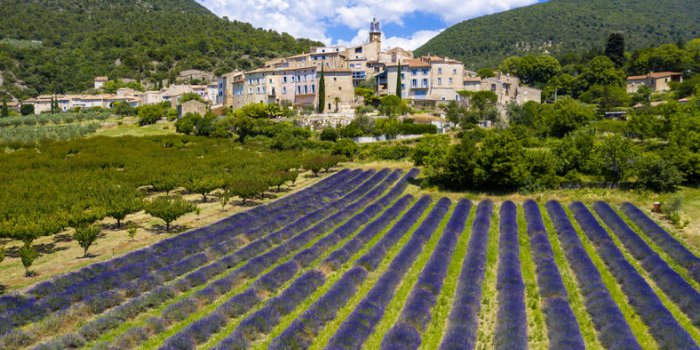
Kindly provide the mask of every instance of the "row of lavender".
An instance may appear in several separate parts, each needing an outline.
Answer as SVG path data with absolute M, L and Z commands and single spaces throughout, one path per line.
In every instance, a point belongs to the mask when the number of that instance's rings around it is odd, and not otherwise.
M 348 186 L 339 187 L 348 194 L 339 199 L 305 215 L 294 223 L 284 228 L 252 242 L 215 262 L 188 274 L 173 285 L 161 287 L 154 292 L 133 299 L 129 302 L 86 324 L 77 333 L 87 340 L 94 340 L 106 331 L 117 327 L 126 319 L 130 319 L 142 312 L 162 304 L 173 297 L 176 292 L 183 292 L 200 285 L 208 284 L 206 287 L 165 308 L 159 316 L 153 317 L 137 333 L 146 333 L 151 336 L 162 333 L 171 326 L 186 319 L 191 314 L 201 309 L 230 290 L 234 285 L 257 276 L 266 269 L 282 259 L 289 252 L 299 248 L 309 240 L 323 233 L 347 218 L 358 209 L 384 192 L 400 175 L 400 171 L 383 170 L 373 175 L 353 191 L 347 192 L 357 185 L 350 181 Z M 274 270 L 272 276 L 288 273 L 291 265 L 287 264 Z M 66 340 L 65 336 L 54 340 L 60 344 Z M 75 335 L 69 336 L 68 340 L 75 340 Z M 227 273 L 222 277 L 216 277 L 223 272 Z M 321 217 L 326 218 L 314 224 Z M 310 227 L 298 233 L 303 227 Z M 54 346 L 49 342 L 46 346 Z M 134 340 L 127 337 L 130 342 Z
M 232 252 L 221 249 L 209 250 L 205 253 L 201 252 L 179 262 L 154 271 L 125 285 L 139 286 L 141 293 L 137 293 L 130 301 L 111 310 L 106 314 L 84 325 L 78 333 L 87 340 L 93 340 L 107 330 L 115 328 L 124 321 L 132 318 L 144 311 L 159 305 L 180 293 L 205 283 L 211 278 L 267 250 L 297 232 L 317 222 L 323 213 L 329 215 L 342 209 L 355 199 L 363 195 L 384 179 L 389 172 L 385 170 L 377 173 L 369 172 L 343 172 L 338 182 L 333 178 L 313 188 L 310 196 L 298 196 L 291 201 L 286 201 L 287 206 L 275 205 L 276 210 L 289 210 L 293 212 L 299 207 L 312 211 L 298 219 L 299 213 L 289 215 L 291 224 L 261 239 L 255 240 L 236 251 L 235 244 L 230 244 L 231 239 L 248 236 L 246 231 L 243 235 L 235 232 L 226 236 L 228 229 L 218 230 L 209 236 L 221 236 L 219 240 L 214 240 L 213 247 L 229 244 Z M 246 224 L 233 225 L 229 228 L 239 232 L 248 229 L 257 232 L 262 232 L 258 228 L 265 225 L 265 221 L 257 218 Z M 190 250 L 187 240 L 174 238 L 168 245 L 171 249 L 165 251 Z M 193 270 L 184 277 L 166 285 L 162 284 L 164 277 L 170 277 L 169 271 L 178 271 L 171 276 L 176 277 Z M 212 259 L 200 259 L 201 255 L 212 256 L 217 260 L 210 264 Z M 212 241 L 208 235 L 199 234 L 201 240 Z M 64 336 L 57 342 L 74 339 L 76 337 Z M 318 209 L 312 210 L 314 206 L 306 206 L 305 201 L 315 204 Z M 226 287 L 226 283 L 217 286 L 223 291 Z M 212 251 L 220 251 L 224 254 L 212 254 Z M 251 237 L 239 241 L 244 242 L 255 237 Z M 148 283 L 152 278 L 157 283 Z M 329 204 L 325 201 L 337 199 Z M 347 192 L 358 186 L 355 191 Z M 195 245 L 200 249 L 204 249 L 199 245 Z M 203 267 L 204 263 L 210 263 Z
M 411 172 L 384 196 L 319 240 L 310 247 L 295 254 L 290 260 L 262 276 L 254 285 L 244 292 L 231 298 L 228 302 L 235 303 L 245 295 L 261 295 L 263 290 L 269 293 L 276 293 L 282 286 L 290 281 L 304 268 L 309 267 L 327 250 L 351 235 L 399 197 L 404 189 L 407 179 L 414 176 L 415 172 Z M 319 269 L 314 269 L 304 273 L 278 296 L 270 299 L 258 310 L 247 316 L 224 342 L 229 349 L 235 343 L 239 347 L 243 347 L 259 335 L 269 332 L 279 321 L 281 317 L 293 311 L 295 306 L 302 301 L 320 285 L 325 281 L 325 274 Z M 204 336 L 200 324 L 217 324 L 222 321 L 222 325 L 228 323 L 228 319 L 235 319 L 262 302 L 261 298 L 245 298 L 245 307 L 237 307 L 236 310 L 246 311 L 239 313 L 225 312 L 230 308 L 230 304 L 224 304 L 212 314 L 203 319 L 192 324 L 168 340 L 163 349 L 174 349 L 184 344 L 196 344 L 206 341 L 212 333 L 216 333 L 219 329 L 212 329 Z M 385 225 L 390 221 L 412 200 L 408 197 L 397 201 L 391 209 L 375 220 Z M 368 227 L 374 230 L 368 234 L 376 234 L 378 226 L 369 224 L 362 232 L 367 232 Z M 348 207 L 348 212 L 354 212 L 353 206 L 363 203 L 355 203 Z
M 243 228 L 258 224 L 251 213 L 242 213 L 205 228 L 194 230 L 144 249 L 136 251 L 110 261 L 91 265 L 80 270 L 37 285 L 29 290 L 26 295 L 11 295 L 0 298 L 0 318 L 2 326 L 0 333 L 4 333 L 17 326 L 43 318 L 49 313 L 64 309 L 73 303 L 81 301 L 88 296 L 94 296 L 101 292 L 122 286 L 137 277 L 141 277 L 144 271 L 156 271 L 165 275 L 164 267 L 183 259 L 194 252 L 200 252 L 205 241 L 215 241 L 230 228 L 237 227 Z M 358 173 L 345 170 L 325 180 L 317 186 L 307 189 L 273 204 L 256 208 L 257 214 L 263 214 L 267 211 L 271 212 L 286 204 L 301 203 L 308 202 L 310 198 L 347 181 L 349 176 L 358 176 Z

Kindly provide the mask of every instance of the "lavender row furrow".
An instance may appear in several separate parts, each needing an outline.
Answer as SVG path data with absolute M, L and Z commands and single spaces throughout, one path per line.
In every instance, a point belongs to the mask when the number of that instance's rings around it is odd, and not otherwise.
M 467 252 L 462 265 L 462 270 L 459 277 L 457 288 L 448 321 L 448 327 L 439 349 L 474 349 L 478 325 L 478 315 L 481 303 L 482 285 L 485 273 L 486 255 L 493 203 L 488 200 L 483 200 L 477 208 L 475 220 L 473 224 Z
M 570 266 L 575 273 L 579 288 L 585 299 L 586 309 L 590 315 L 596 329 L 598 338 L 604 348 L 614 350 L 637 350 L 641 348 L 619 308 L 604 283 L 600 274 L 595 265 L 585 250 L 577 233 L 560 202 L 550 201 L 546 205 L 549 214 Z
M 359 349 L 370 334 L 378 321 L 382 318 L 385 308 L 391 300 L 398 285 L 421 251 L 424 245 L 433 233 L 449 209 L 450 199 L 442 198 L 436 205 L 426 219 L 421 224 L 375 285 L 347 319 L 343 322 L 326 347 L 328 349 Z
M 674 270 L 635 232 L 626 223 L 607 203 L 601 202 L 596 202 L 593 207 L 596 212 L 609 228 L 610 227 L 633 257 L 639 261 L 644 269 L 648 272 L 655 283 L 662 290 L 672 299 L 691 320 L 694 326 L 700 326 L 700 294 L 679 274 Z
M 278 235 L 277 240 L 273 242 L 267 238 L 265 244 L 255 244 L 261 241 L 252 243 L 245 248 L 223 258 L 211 265 L 188 274 L 175 285 L 176 289 L 183 291 L 206 282 L 213 277 L 243 261 L 253 258 L 273 244 L 281 242 L 290 237 L 286 235 Z M 153 301 L 151 295 L 147 294 L 134 299 L 81 327 L 78 333 L 88 340 L 93 340 L 97 338 L 98 334 L 118 326 L 121 320 L 131 318 L 134 314 L 143 310 L 143 300 Z M 189 305 L 197 305 L 213 297 L 227 292 L 239 278 L 244 276 L 238 269 L 212 283 L 208 287 L 185 299 L 182 303 Z M 367 181 L 359 189 L 344 197 L 343 201 L 351 201 L 368 191 L 375 184 Z M 323 222 L 304 232 L 325 227 Z M 170 309 L 177 309 L 179 305 L 169 307 L 164 313 L 171 316 Z M 380 183 L 379 187 L 384 187 L 390 185 L 390 180 Z M 173 317 L 168 317 L 164 321 L 171 322 L 178 321 Z M 156 307 L 168 299 L 154 301 Z M 168 289 L 174 294 L 173 287 L 162 287 Z M 248 248 L 255 247 L 255 251 Z M 338 214 L 334 216 L 338 220 Z M 157 292 L 163 292 L 159 288 Z
M 469 200 L 461 200 L 457 205 L 448 223 L 442 236 L 428 262 L 421 274 L 417 283 L 413 288 L 397 322 L 383 338 L 381 347 L 386 350 L 395 349 L 417 349 L 421 343 L 420 335 L 425 330 L 431 319 L 431 309 L 435 304 L 440 293 L 454 249 L 460 235 L 464 231 L 467 218 L 472 205 Z
M 164 241 L 149 248 L 134 252 L 108 262 L 99 263 L 70 274 L 59 277 L 51 281 L 40 283 L 29 291 L 36 296 L 27 298 L 21 303 L 17 296 L 4 299 L 9 304 L 14 304 L 12 308 L 3 307 L 7 311 L 3 329 L 8 329 L 32 320 L 37 320 L 45 316 L 49 313 L 64 309 L 88 296 L 98 294 L 107 290 L 127 285 L 130 279 L 143 275 L 144 271 L 155 271 L 158 276 L 170 276 L 170 271 L 164 270 L 169 264 L 176 263 L 181 259 L 187 259 L 187 255 L 203 249 L 202 245 L 205 235 L 205 229 L 198 229 Z M 206 228 L 219 227 L 221 222 Z M 38 299 L 48 296 L 48 300 Z M 191 260 L 182 264 L 190 264 Z
M 358 200 L 347 206 L 345 210 L 339 212 L 311 228 L 291 238 L 281 245 L 263 254 L 251 259 L 241 267 L 233 271 L 226 276 L 212 283 L 205 288 L 167 308 L 163 312 L 163 317 L 167 323 L 178 322 L 182 319 L 173 318 L 171 314 L 177 315 L 183 304 L 192 305 L 206 305 L 227 292 L 236 282 L 246 278 L 250 279 L 256 277 L 262 272 L 279 261 L 285 256 L 291 252 L 298 249 L 311 240 L 327 231 L 334 226 L 346 219 L 380 195 L 385 191 L 387 187 L 399 177 L 400 171 L 395 171 L 374 188 Z M 271 271 L 260 277 L 250 289 L 243 294 L 248 293 L 251 288 L 256 291 L 274 292 L 292 278 L 302 268 L 298 261 L 292 260 L 288 262 L 278 266 Z M 225 303 L 222 307 L 230 308 L 231 304 Z M 232 314 L 219 309 L 220 314 Z M 342 230 L 343 225 L 335 231 Z M 235 295 L 231 300 L 239 296 Z M 355 194 L 360 195 L 361 191 Z
M 525 287 L 521 272 L 517 219 L 517 207 L 512 201 L 506 201 L 501 205 L 500 216 L 499 261 L 496 287 L 498 292 L 498 309 L 494 340 L 494 349 L 527 349 L 527 317 L 524 297 Z
M 609 269 L 613 274 L 629 299 L 630 303 L 648 326 L 651 333 L 661 348 L 686 349 L 700 349 L 692 338 L 665 307 L 645 280 L 625 258 L 606 231 L 582 202 L 573 202 L 570 207 L 584 232 L 593 243 L 598 253 L 603 259 Z
M 550 349 L 585 349 L 585 345 L 575 316 L 569 304 L 569 298 L 560 273 L 554 258 L 554 254 L 545 228 L 543 219 L 538 204 L 532 200 L 528 200 L 523 205 L 527 223 L 527 230 L 530 241 L 532 253 L 536 266 L 537 279 L 540 295 L 542 297 L 548 330 Z
M 623 203 L 621 209 L 630 220 L 631 220 L 644 231 L 645 234 L 665 252 L 688 270 L 691 276 L 696 282 L 700 283 L 700 258 L 696 256 L 665 230 L 645 214 L 637 207 L 630 203 Z
M 366 278 L 367 270 L 357 263 L 355 267 L 346 272 L 340 280 L 323 296 L 298 318 L 271 343 L 270 349 L 308 348 L 325 324 L 335 318 L 338 310 L 343 307 L 355 293 L 358 287 Z M 374 247 L 382 246 L 382 249 L 373 249 L 364 256 L 375 255 L 379 259 L 383 259 L 390 247 L 397 243 L 402 236 L 407 233 L 427 208 L 431 201 L 430 197 L 426 196 L 420 199 L 383 237 Z M 359 234 L 338 251 L 331 254 L 325 263 L 338 266 L 342 265 L 342 261 L 346 261 L 356 251 L 378 233 L 382 227 L 378 227 L 372 231 L 364 231 Z M 393 216 L 398 215 L 402 209 L 396 208 L 391 209 Z M 373 235 L 365 234 L 374 231 Z
M 278 296 L 268 301 L 264 307 L 245 318 L 235 330 L 230 335 L 213 348 L 219 350 L 247 349 L 250 347 L 249 343 L 257 338 L 259 334 L 268 334 L 279 322 L 281 317 L 291 313 L 299 303 L 303 302 L 309 296 L 320 286 L 325 282 L 325 278 L 324 274 L 317 270 L 311 270 L 293 282 L 291 286 L 284 291 Z
M 316 259 L 311 256 L 318 256 L 323 250 L 331 247 L 330 241 L 336 241 L 354 232 L 383 208 L 379 203 L 390 204 L 391 199 L 399 194 L 390 190 L 385 196 L 339 227 L 332 233 L 317 242 L 314 246 L 299 253 L 290 261 L 277 267 L 257 280 L 251 288 L 257 292 L 263 290 L 267 292 L 274 292 L 294 277 L 302 265 Z M 231 334 L 224 343 L 227 347 L 231 347 L 235 344 L 246 344 L 254 336 L 247 329 L 252 327 L 251 322 L 258 326 L 261 322 L 260 318 L 265 315 L 270 316 L 265 322 L 265 329 L 270 328 L 277 324 L 279 317 L 294 310 L 289 310 L 283 313 L 277 308 L 264 307 L 264 308 L 250 316 L 242 324 L 243 328 Z M 411 198 L 407 196 L 398 202 L 373 223 L 380 222 L 389 223 L 408 203 Z M 184 339 L 191 339 L 191 333 L 196 331 L 197 327 L 189 326 L 168 341 L 166 345 L 171 348 Z M 283 299 L 278 298 L 271 301 L 274 305 L 280 303 Z M 195 345 L 205 340 L 194 339 Z M 327 240 L 328 237 L 335 237 L 335 239 Z M 218 311 L 214 313 L 220 314 L 224 311 Z

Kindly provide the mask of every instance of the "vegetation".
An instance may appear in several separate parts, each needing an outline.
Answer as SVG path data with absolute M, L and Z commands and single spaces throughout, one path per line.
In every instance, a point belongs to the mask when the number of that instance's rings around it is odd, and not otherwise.
M 1 181 L 6 184 L 0 196 L 0 237 L 25 242 L 27 269 L 31 264 L 31 249 L 35 238 L 57 234 L 69 226 L 77 229 L 76 238 L 86 250 L 94 241 L 94 232 L 82 228 L 106 217 L 115 218 L 119 227 L 128 215 L 146 208 L 147 212 L 166 221 L 166 230 L 171 222 L 183 214 L 194 211 L 194 206 L 181 200 L 159 199 L 148 201 L 142 206 L 142 196 L 149 191 L 168 192 L 181 188 L 207 194 L 219 189 L 250 199 L 250 195 L 236 179 L 255 179 L 259 185 L 253 195 L 259 195 L 271 186 L 278 187 L 296 179 L 296 170 L 307 168 L 325 155 L 298 151 L 276 152 L 243 148 L 232 140 L 224 139 L 172 136 L 136 138 L 132 137 L 116 138 L 99 137 L 63 142 L 44 142 L 37 144 L 8 144 L 1 148 L 11 151 L 0 154 Z M 280 173 L 286 174 L 283 183 L 272 181 Z M 333 158 L 336 165 L 339 159 Z
M 76 240 L 83 249 L 83 257 L 88 257 L 88 250 L 90 247 L 97 239 L 101 231 L 99 227 L 94 225 L 84 225 L 75 228 L 75 231 L 73 235 L 73 239 Z
M 436 54 L 451 57 L 474 65 L 474 70 L 484 67 L 495 67 L 508 56 L 549 52 L 556 57 L 568 59 L 582 54 L 589 57 L 603 53 L 606 38 L 600 38 L 601 33 L 623 33 L 628 50 L 634 50 L 670 42 L 687 42 L 700 32 L 699 22 L 700 4 L 692 0 L 678 0 L 666 1 L 661 7 L 657 2 L 649 0 L 637 1 L 625 0 L 612 2 L 603 0 L 588 1 L 553 0 L 547 2 L 465 21 L 450 27 L 418 49 L 415 55 Z
M 249 24 L 218 17 L 193 0 L 168 0 L 112 2 L 106 5 L 98 1 L 86 0 L 54 1 L 42 0 L 29 3 L 13 1 L 3 4 L 0 34 L 0 70 L 6 73 L 3 89 L 20 98 L 46 93 L 78 92 L 90 89 L 96 76 L 107 76 L 111 79 L 126 78 L 134 79 L 144 85 L 160 88 L 162 80 L 174 81 L 178 73 L 187 69 L 199 69 L 219 74 L 238 69 L 247 69 L 258 66 L 265 59 L 309 50 L 309 46 L 321 44 L 302 39 L 298 41 L 288 34 L 254 28 Z M 14 82 L 22 82 L 28 88 L 22 91 Z

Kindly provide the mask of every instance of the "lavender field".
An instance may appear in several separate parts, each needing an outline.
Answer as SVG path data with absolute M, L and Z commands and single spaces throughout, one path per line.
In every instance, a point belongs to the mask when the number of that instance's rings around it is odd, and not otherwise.
M 434 349 L 700 349 L 700 257 L 631 202 L 617 207 L 601 201 L 590 204 L 528 201 L 524 203 L 481 201 L 410 195 L 406 189 L 419 170 L 347 170 L 342 170 L 304 190 L 228 218 L 209 226 L 183 233 L 139 251 L 34 285 L 22 293 L 0 296 L 0 349 Z

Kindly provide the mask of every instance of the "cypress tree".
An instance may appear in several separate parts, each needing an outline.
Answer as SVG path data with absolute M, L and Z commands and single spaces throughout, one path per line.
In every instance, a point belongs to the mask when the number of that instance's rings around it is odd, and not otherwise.
M 318 88 L 319 98 L 318 113 L 323 113 L 325 109 L 325 82 L 324 69 L 322 65 L 319 82 L 319 90 Z
M 397 81 L 396 94 L 398 97 L 402 97 L 402 91 L 401 68 L 401 64 L 399 60 L 397 76 Z
M 625 41 L 623 33 L 611 33 L 608 39 L 605 50 L 605 55 L 611 59 L 615 63 L 618 68 L 623 66 L 626 60 L 624 55 L 625 51 Z
M 7 96 L 3 97 L 2 110 L 0 116 L 3 117 L 8 117 L 9 115 L 9 111 L 7 103 Z

